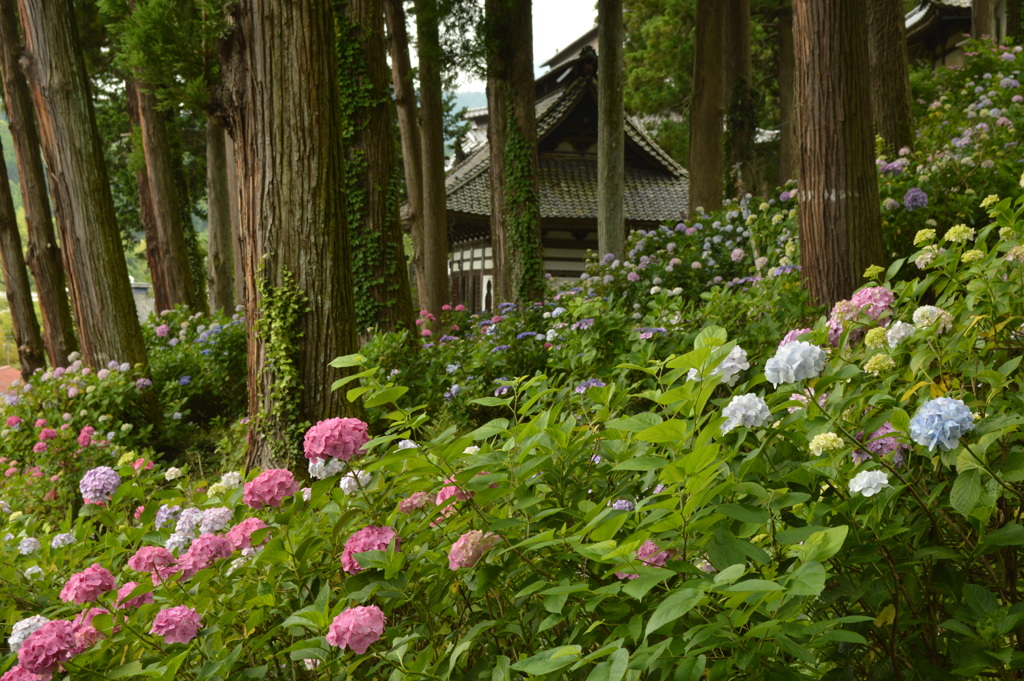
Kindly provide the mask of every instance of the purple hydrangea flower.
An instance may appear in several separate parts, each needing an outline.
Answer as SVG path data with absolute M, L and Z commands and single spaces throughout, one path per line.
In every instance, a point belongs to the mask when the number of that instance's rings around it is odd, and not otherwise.
M 83 476 L 80 482 L 80 490 L 86 503 L 92 503 L 96 504 L 105 503 L 114 495 L 121 482 L 121 478 L 111 467 L 101 466 L 87 471 Z
M 911 187 L 906 193 L 903 200 L 904 206 L 907 210 L 914 210 L 918 208 L 922 208 L 928 206 L 928 196 L 924 191 L 916 187 Z

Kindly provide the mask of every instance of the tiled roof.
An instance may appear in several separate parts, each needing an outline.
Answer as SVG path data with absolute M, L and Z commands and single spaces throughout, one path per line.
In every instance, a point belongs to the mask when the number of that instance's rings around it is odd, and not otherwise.
M 664 171 L 626 166 L 624 216 L 627 221 L 660 222 L 678 219 L 688 208 L 689 174 L 651 139 L 633 119 L 626 117 L 626 134 L 629 140 L 662 166 Z M 574 218 L 595 219 L 597 214 L 597 159 L 554 159 L 541 157 L 539 164 L 540 206 L 541 218 Z M 489 147 L 483 144 L 449 174 L 446 180 L 448 210 L 466 214 L 490 216 Z M 592 86 L 592 78 L 578 78 L 565 88 L 548 95 L 536 103 L 538 139 L 542 139 L 555 129 Z
M 937 6 L 953 8 L 966 9 L 972 7 L 972 0 L 925 0 L 920 4 L 905 15 L 905 25 L 907 29 L 912 29 L 927 17 L 930 9 Z

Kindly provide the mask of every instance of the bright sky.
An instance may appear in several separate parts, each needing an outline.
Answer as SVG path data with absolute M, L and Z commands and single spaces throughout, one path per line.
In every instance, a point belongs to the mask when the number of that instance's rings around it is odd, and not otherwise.
M 596 0 L 533 0 L 533 28 L 535 72 L 539 75 L 547 70 L 539 66 L 594 26 L 597 20 Z M 485 91 L 485 83 L 478 80 L 460 82 L 459 91 Z

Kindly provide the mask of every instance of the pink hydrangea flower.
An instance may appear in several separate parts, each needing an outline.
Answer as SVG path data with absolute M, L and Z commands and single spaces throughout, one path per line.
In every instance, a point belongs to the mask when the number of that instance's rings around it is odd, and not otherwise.
M 93 618 L 97 615 L 102 614 L 108 614 L 108 610 L 101 608 L 90 608 L 78 614 L 71 622 L 74 629 L 76 645 L 72 651 L 72 655 L 77 655 L 91 648 L 103 635 L 101 632 L 92 625 Z
M 115 603 L 115 607 L 119 609 L 123 608 L 130 609 L 134 609 L 139 607 L 144 604 L 154 603 L 152 592 L 148 592 L 127 600 L 125 600 L 138 585 L 138 582 L 130 581 L 124 584 L 118 591 Z
M 363 454 L 362 448 L 369 440 L 367 423 L 355 418 L 332 418 L 317 423 L 306 432 L 304 440 L 305 457 L 312 462 L 333 458 L 349 461 Z
M 40 418 L 35 421 L 34 426 L 34 427 L 38 428 L 42 428 L 47 426 L 48 424 L 47 420 L 44 418 Z
M 421 509 L 426 505 L 427 499 L 427 493 L 423 491 L 419 491 L 402 500 L 398 506 L 398 511 L 402 513 L 410 514 L 417 510 Z
M 169 332 L 169 326 L 166 324 L 161 324 L 155 328 L 155 332 L 156 336 L 162 338 L 168 336 Z
M 19 665 L 15 665 L 0 678 L 0 681 L 42 681 L 45 677 L 28 671 Z
M 279 507 L 282 501 L 296 492 L 300 486 L 290 471 L 283 469 L 270 469 L 261 473 L 252 481 L 244 485 L 243 502 L 255 510 L 267 505 L 274 507 Z
M 39 436 L 40 441 L 46 441 L 56 439 L 58 436 L 58 431 L 52 428 L 43 428 L 40 433 Z
M 63 602 L 73 602 L 81 604 L 97 600 L 101 595 L 116 588 L 116 583 L 112 574 L 107 570 L 95 562 L 93 565 L 81 572 L 71 576 L 59 594 Z
M 45 624 L 34 632 L 27 638 L 18 652 L 19 665 L 29 672 L 40 675 L 48 679 L 58 666 L 72 657 L 77 644 L 74 624 L 65 620 L 54 620 Z
M 178 558 L 176 567 L 181 571 L 183 580 L 189 579 L 201 570 L 213 564 L 216 559 L 230 557 L 232 550 L 231 542 L 225 537 L 213 534 L 202 534 L 192 542 L 187 552 Z
M 137 458 L 131 465 L 135 471 L 146 470 L 150 470 L 154 468 L 154 463 L 151 461 L 144 458 Z
M 7 417 L 6 423 L 7 427 L 13 428 L 17 428 L 22 422 L 23 424 L 23 419 L 15 415 Z
M 809 328 L 797 328 L 789 331 L 780 342 L 777 349 L 780 349 L 789 343 L 797 341 L 804 334 L 813 332 L 813 329 Z
M 141 572 L 151 573 L 154 584 L 157 584 L 175 573 L 177 569 L 174 567 L 175 559 L 172 553 L 164 547 L 147 546 L 138 550 L 127 562 L 129 568 Z
M 93 435 L 95 431 L 93 427 L 87 425 L 81 429 L 77 440 L 80 447 L 86 447 L 91 444 Z
M 866 287 L 858 291 L 851 297 L 850 302 L 856 306 L 872 320 L 877 321 L 888 314 L 891 305 L 895 298 L 895 294 L 884 286 Z
M 341 561 L 344 570 L 351 574 L 357 574 L 363 570 L 362 566 L 357 562 L 355 555 L 366 551 L 385 551 L 393 539 L 397 551 L 401 541 L 392 528 L 387 526 L 366 526 L 350 536 L 346 542 Z
M 47 451 L 49 447 L 48 443 L 42 441 L 38 441 L 33 446 L 33 451 L 36 453 L 43 453 Z
M 251 547 L 251 536 L 255 531 L 268 527 L 260 518 L 250 517 L 242 521 L 227 532 L 226 536 L 233 550 L 238 550 Z M 263 539 L 263 543 L 269 540 L 269 535 Z
M 479 530 L 471 530 L 462 535 L 452 546 L 449 553 L 449 566 L 451 570 L 457 570 L 461 568 L 473 568 L 486 551 L 497 545 L 500 541 L 500 537 L 493 533 L 485 533 Z
M 646 565 L 661 567 L 665 565 L 669 558 L 673 556 L 674 552 L 670 550 L 661 550 L 654 541 L 648 540 L 636 551 L 635 556 L 637 560 Z M 639 574 L 633 574 L 625 572 L 615 572 L 616 576 L 620 579 L 630 580 L 638 578 Z
M 195 637 L 201 624 L 201 616 L 194 610 L 186 606 L 177 606 L 170 608 L 164 609 L 159 612 L 154 620 L 150 633 L 163 636 L 166 643 L 187 643 Z
M 359 655 L 365 653 L 369 646 L 381 638 L 385 629 L 386 617 L 378 606 L 358 606 L 347 609 L 339 614 L 330 625 L 326 640 L 328 644 L 342 649 L 349 648 Z

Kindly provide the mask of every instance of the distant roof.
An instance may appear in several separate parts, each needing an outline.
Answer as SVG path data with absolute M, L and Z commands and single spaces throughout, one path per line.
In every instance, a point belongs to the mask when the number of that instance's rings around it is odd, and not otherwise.
M 569 61 L 575 58 L 582 47 L 594 41 L 597 38 L 598 28 L 595 24 L 595 26 L 561 50 L 560 50 L 549 60 L 541 64 L 541 66 L 550 67 L 565 61 Z
M 651 139 L 634 119 L 627 115 L 625 129 L 628 145 L 648 159 L 659 169 L 627 165 L 625 169 L 624 216 L 627 222 L 664 222 L 678 219 L 688 207 L 689 174 Z M 597 214 L 597 171 L 595 158 L 542 158 L 539 162 L 540 212 L 542 219 L 594 219 Z M 490 216 L 489 147 L 485 144 L 475 150 L 446 177 L 448 211 L 483 217 Z M 577 60 L 578 76 L 561 89 L 541 95 L 536 104 L 538 141 L 543 141 L 571 112 L 585 95 L 594 96 L 595 81 L 590 62 L 593 58 L 592 50 Z
M 930 45 L 943 43 L 950 36 L 970 30 L 972 0 L 921 0 L 920 4 L 905 15 L 905 21 L 907 40 L 913 56 L 916 51 L 922 49 L 931 49 Z

